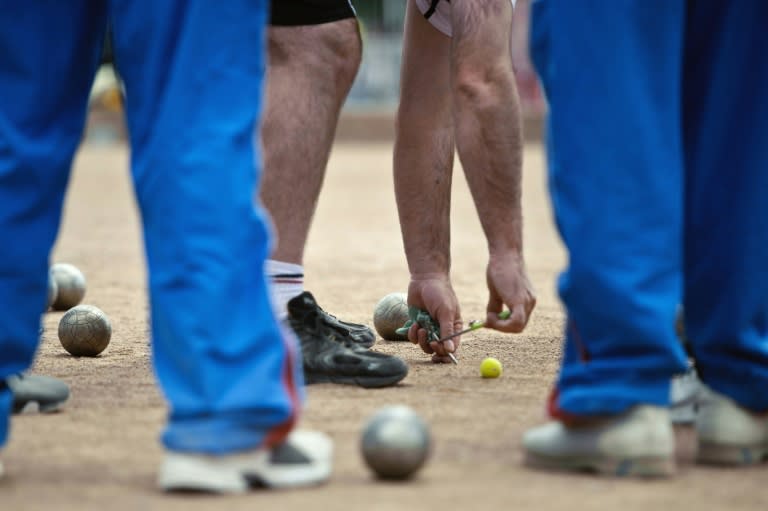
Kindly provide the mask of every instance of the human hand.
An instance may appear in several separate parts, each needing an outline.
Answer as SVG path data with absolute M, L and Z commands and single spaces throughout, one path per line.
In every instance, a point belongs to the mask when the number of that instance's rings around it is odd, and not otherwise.
M 424 310 L 440 325 L 439 338 L 443 338 L 461 330 L 463 325 L 461 318 L 459 305 L 448 276 L 443 274 L 425 274 L 423 275 L 412 275 L 408 290 L 408 302 L 409 306 Z M 411 342 L 420 346 L 425 353 L 432 354 L 432 361 L 438 363 L 448 363 L 452 362 L 447 353 L 456 353 L 460 344 L 460 338 L 456 337 L 443 343 L 437 342 L 426 327 L 414 322 L 408 332 L 408 338 Z
M 524 329 L 536 304 L 536 298 L 531 284 L 527 276 L 522 255 L 518 253 L 509 253 L 500 256 L 494 255 L 490 258 L 486 273 L 489 296 L 485 326 L 504 332 L 519 333 Z M 498 316 L 506 304 L 511 313 L 508 319 L 502 319 Z

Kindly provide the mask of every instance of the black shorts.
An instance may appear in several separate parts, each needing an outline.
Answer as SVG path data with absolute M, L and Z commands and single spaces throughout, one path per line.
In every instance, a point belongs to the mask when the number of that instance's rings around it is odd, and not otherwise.
M 270 25 L 277 26 L 317 25 L 355 17 L 355 12 L 350 0 L 272 0 Z

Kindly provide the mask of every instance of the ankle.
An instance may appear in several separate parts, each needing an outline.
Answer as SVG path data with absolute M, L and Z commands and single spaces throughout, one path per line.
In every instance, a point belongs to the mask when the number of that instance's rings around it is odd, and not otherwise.
M 265 274 L 271 283 L 269 288 L 271 300 L 276 313 L 281 318 L 287 317 L 287 303 L 293 298 L 301 294 L 304 290 L 304 273 L 303 266 L 291 263 L 269 259 L 265 263 Z

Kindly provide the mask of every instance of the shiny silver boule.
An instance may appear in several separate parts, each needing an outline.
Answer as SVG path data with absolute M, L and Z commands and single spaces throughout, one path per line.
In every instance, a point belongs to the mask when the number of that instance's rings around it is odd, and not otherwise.
M 402 480 L 410 478 L 424 465 L 431 451 L 431 436 L 427 424 L 417 413 L 407 406 L 398 405 L 385 407 L 381 409 L 370 418 L 363 430 L 361 442 L 362 455 L 369 468 L 381 479 Z
M 52 307 L 55 310 L 66 310 L 79 304 L 82 300 L 85 294 L 86 288 L 86 281 L 82 272 L 76 266 L 66 263 L 57 263 L 52 265 L 50 270 L 56 282 L 57 288 L 57 296 Z
M 59 339 L 63 347 L 71 354 L 75 356 L 86 356 L 93 357 L 99 355 L 109 345 L 112 330 L 110 320 L 103 311 L 93 305 L 79 305 L 72 308 L 63 315 L 59 323 L 58 332 Z
M 55 278 L 52 272 L 50 270 L 48 274 L 47 299 L 47 309 L 50 309 L 56 301 L 58 294 L 58 286 Z

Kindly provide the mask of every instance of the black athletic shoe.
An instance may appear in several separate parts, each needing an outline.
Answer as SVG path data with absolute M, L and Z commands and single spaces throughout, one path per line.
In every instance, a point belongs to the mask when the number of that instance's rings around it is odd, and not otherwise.
M 288 321 L 301 343 L 304 374 L 306 383 L 328 383 L 347 384 L 370 388 L 391 386 L 402 380 L 407 374 L 408 368 L 404 361 L 394 356 L 368 350 L 360 346 L 348 336 L 339 338 L 335 329 L 327 324 L 322 311 L 310 293 L 304 293 L 288 301 Z
M 311 293 L 306 291 L 297 297 L 307 296 L 316 306 L 324 323 L 333 330 L 337 338 L 349 338 L 354 342 L 362 347 L 369 348 L 375 344 L 376 337 L 373 331 L 365 325 L 353 323 L 341 320 L 326 311 L 319 306 Z

